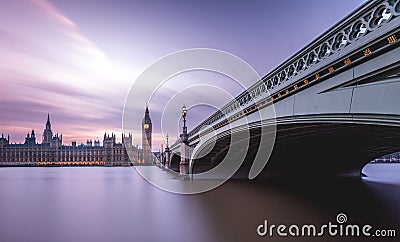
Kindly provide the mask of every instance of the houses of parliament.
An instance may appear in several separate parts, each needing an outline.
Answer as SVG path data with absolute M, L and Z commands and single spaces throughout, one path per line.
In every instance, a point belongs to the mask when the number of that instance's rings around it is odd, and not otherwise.
M 6 138 L 2 133 L 0 140 L 0 166 L 126 166 L 142 164 L 152 164 L 154 160 L 151 149 L 152 147 L 152 123 L 150 117 L 147 106 L 142 123 L 142 147 L 134 146 L 132 142 L 132 134 L 122 134 L 122 143 L 117 143 L 115 134 L 108 135 L 105 132 L 102 145 L 99 140 L 87 140 L 86 144 L 79 144 L 78 146 L 74 140 L 71 145 L 63 145 L 62 135 L 54 134 L 51 128 L 50 115 L 48 114 L 42 137 L 42 143 L 37 143 L 36 135 L 34 130 L 28 133 L 23 144 L 11 143 L 9 134 Z

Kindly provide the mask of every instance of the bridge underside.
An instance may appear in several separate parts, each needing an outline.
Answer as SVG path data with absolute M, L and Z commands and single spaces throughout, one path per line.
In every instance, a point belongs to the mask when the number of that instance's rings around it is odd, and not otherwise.
M 180 172 L 180 168 L 179 165 L 181 160 L 181 156 L 178 154 L 172 154 L 171 158 L 171 162 L 169 166 L 170 169 L 174 171 L 179 173 Z
M 398 151 L 400 146 L 400 127 L 368 124 L 342 123 L 313 122 L 309 123 L 297 123 L 281 124 L 277 125 L 277 130 L 275 144 L 270 158 L 265 168 L 257 178 L 262 178 L 274 176 L 324 176 L 339 175 L 360 176 L 363 166 L 367 163 L 378 157 Z M 199 173 L 212 168 L 219 164 L 226 154 L 227 149 L 221 151 L 221 147 L 230 147 L 230 136 L 226 136 L 218 141 L 213 150 L 205 157 L 194 162 L 193 169 L 193 173 Z M 251 136 L 249 149 L 244 162 L 238 171 L 233 178 L 247 178 L 256 153 L 260 144 L 260 128 L 255 128 L 250 131 Z M 246 139 L 241 142 L 248 142 Z M 235 151 L 238 152 L 247 152 L 245 151 Z

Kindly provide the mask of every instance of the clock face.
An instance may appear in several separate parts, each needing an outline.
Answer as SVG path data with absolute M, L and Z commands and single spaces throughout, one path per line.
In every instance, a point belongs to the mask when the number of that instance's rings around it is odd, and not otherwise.
M 147 129 L 149 128 L 149 124 L 144 124 L 144 128 Z

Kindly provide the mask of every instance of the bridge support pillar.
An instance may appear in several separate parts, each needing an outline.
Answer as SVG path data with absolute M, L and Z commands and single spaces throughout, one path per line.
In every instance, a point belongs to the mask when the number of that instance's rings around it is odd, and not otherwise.
M 170 160 L 171 156 L 168 139 L 169 139 L 168 133 L 167 135 L 167 142 L 166 147 L 164 152 L 165 156 L 163 162 L 164 167 L 168 169 L 170 168 Z
M 166 147 L 164 154 L 165 152 L 164 163 L 165 164 L 163 164 L 165 168 L 169 168 L 170 166 L 170 151 L 168 147 L 168 151 Z
M 180 146 L 181 151 L 180 170 L 180 174 L 184 175 L 189 174 L 189 156 L 188 139 L 188 135 L 185 133 L 184 133 L 180 135 L 181 141 L 181 148 Z

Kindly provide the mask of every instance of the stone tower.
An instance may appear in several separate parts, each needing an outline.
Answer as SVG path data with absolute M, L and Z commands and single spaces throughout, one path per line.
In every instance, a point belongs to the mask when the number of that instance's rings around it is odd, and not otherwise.
M 152 162 L 152 151 L 151 153 L 152 145 L 152 124 L 149 113 L 148 106 L 146 106 L 145 115 L 142 122 L 142 146 L 143 158 L 142 163 L 151 164 Z
M 51 124 L 50 122 L 49 113 L 48 115 L 46 125 L 46 126 L 43 133 L 43 139 L 42 144 L 50 145 L 51 144 L 52 136 Z

